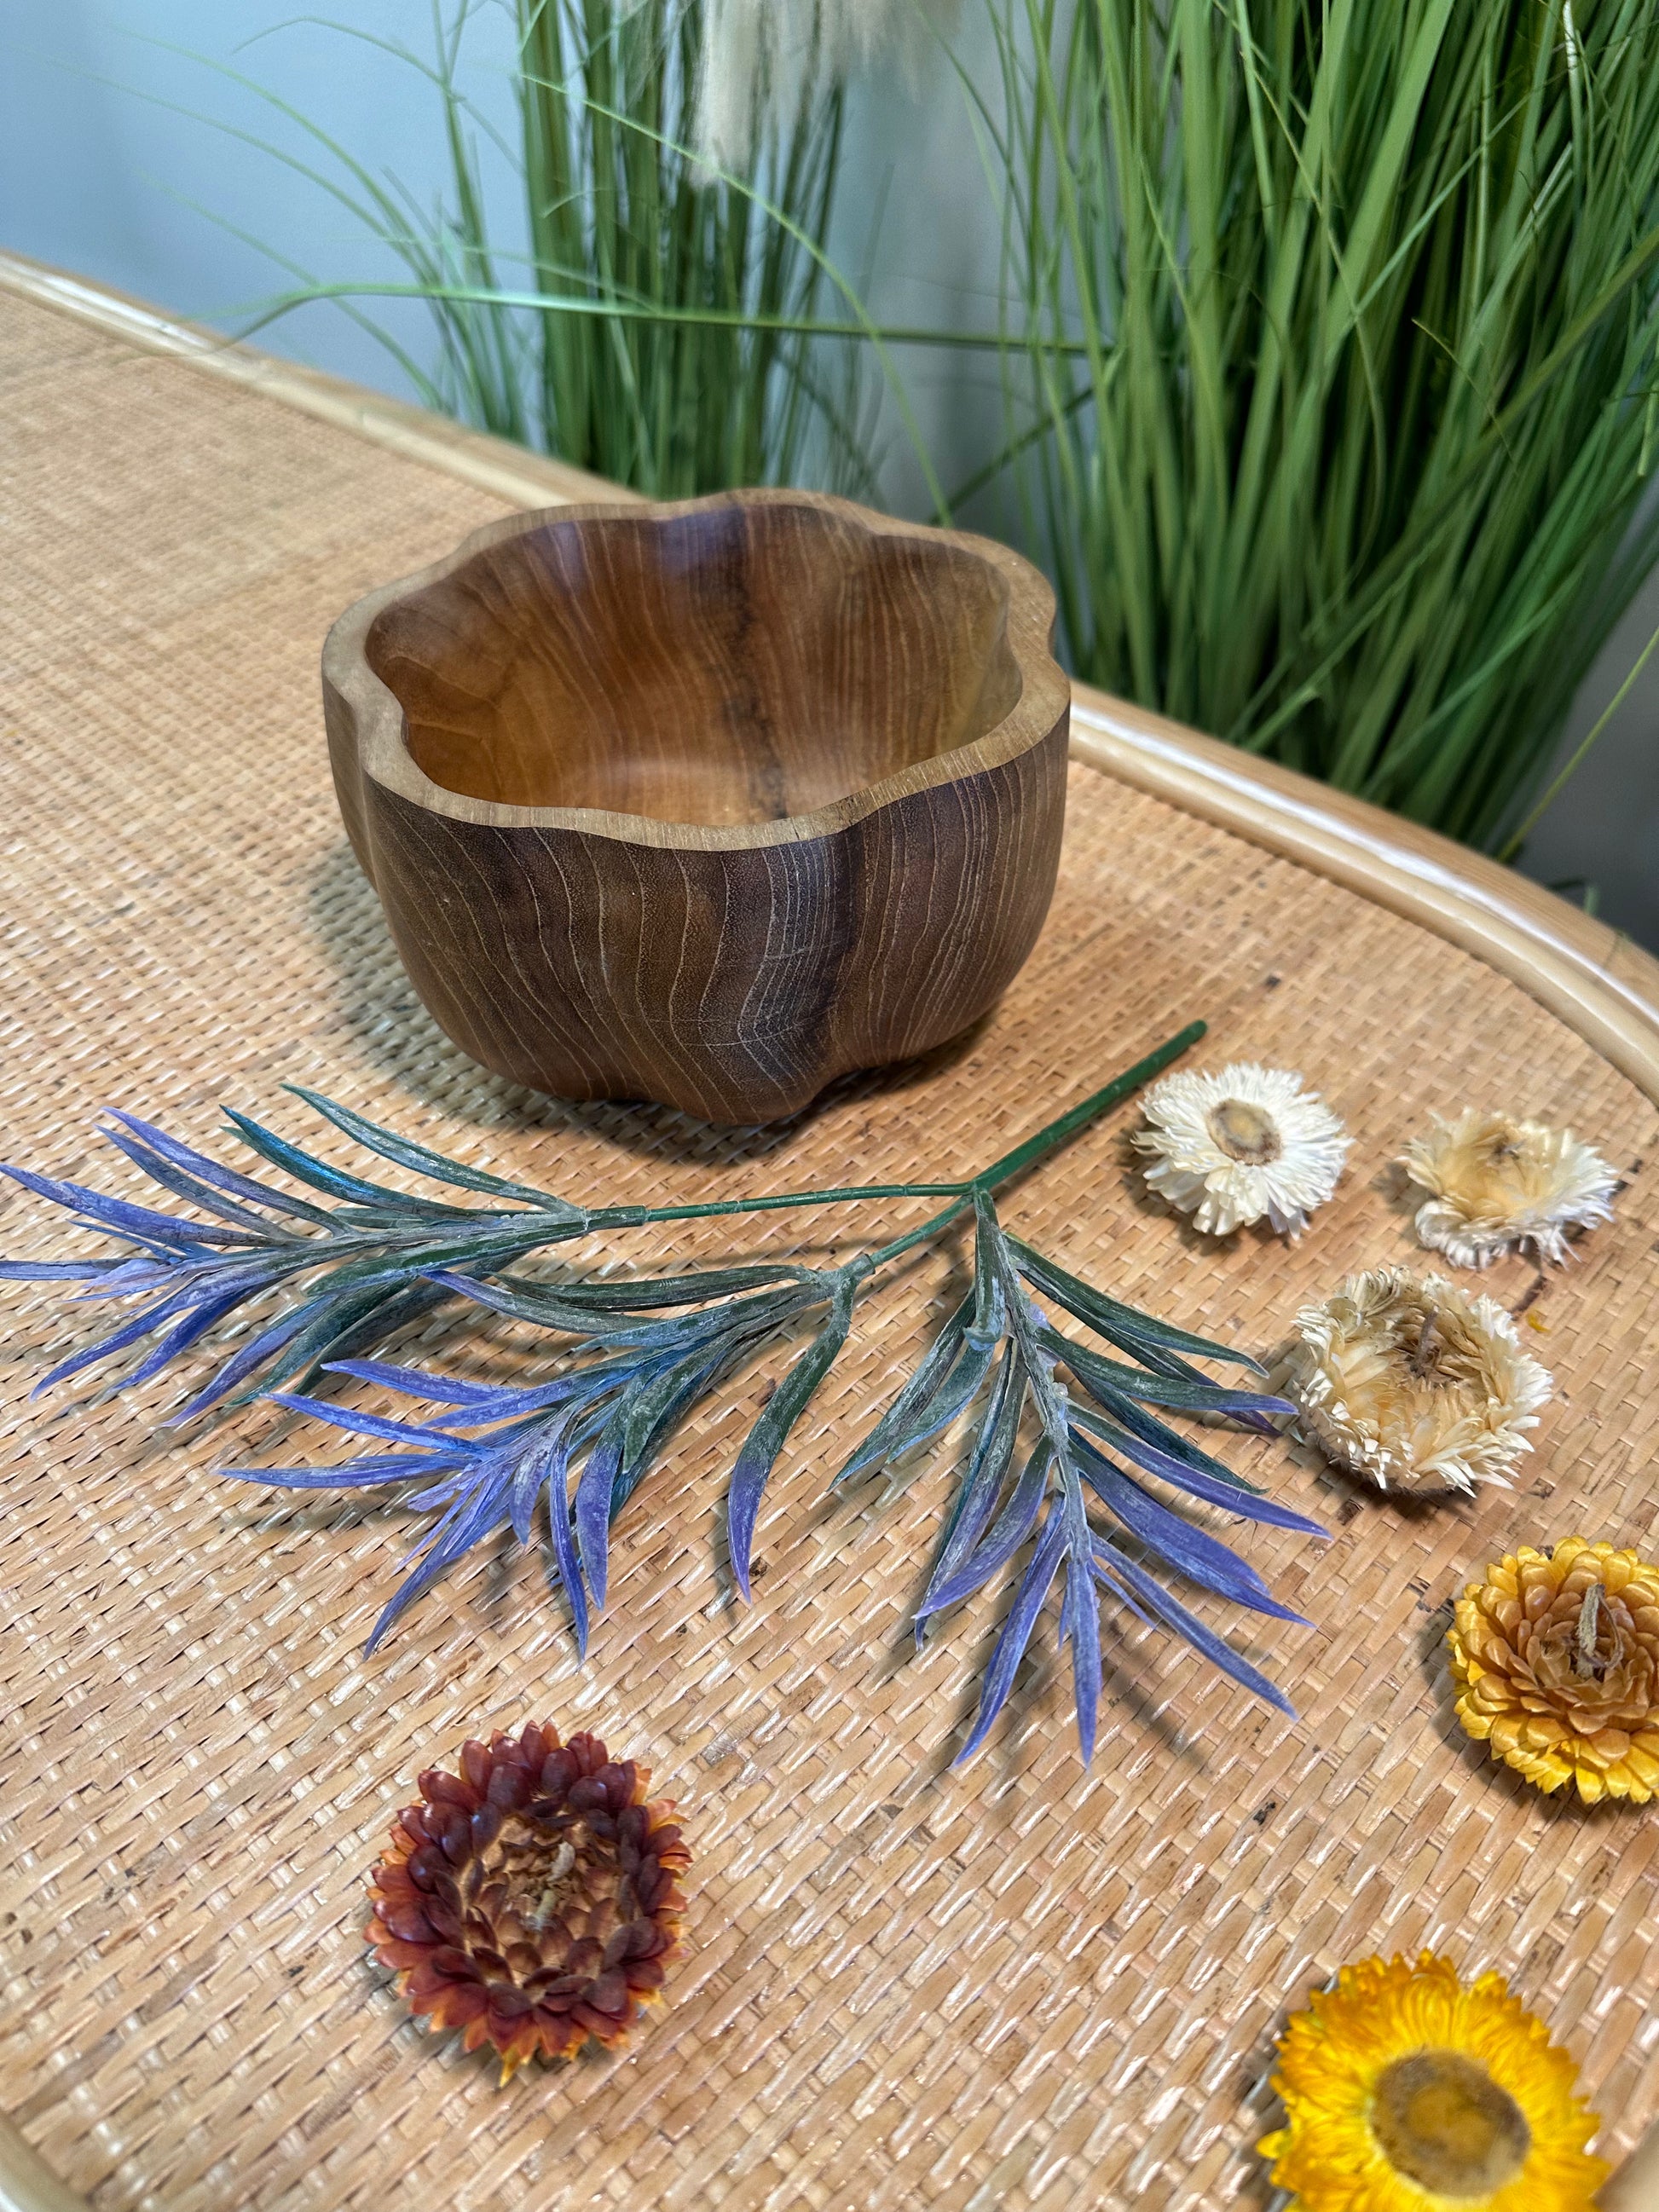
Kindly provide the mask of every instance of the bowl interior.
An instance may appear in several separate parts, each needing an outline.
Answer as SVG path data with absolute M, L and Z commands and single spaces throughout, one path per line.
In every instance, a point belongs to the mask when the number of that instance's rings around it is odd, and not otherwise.
M 365 644 L 369 665 L 404 708 L 410 753 L 430 780 L 461 795 L 522 806 L 599 808 L 679 823 L 731 826 L 814 811 L 921 761 L 971 743 L 1002 721 L 1018 699 L 1023 680 L 1007 636 L 1009 586 L 991 562 L 945 542 L 870 532 L 848 516 L 805 503 L 708 507 L 678 515 L 555 520 L 480 550 L 447 576 L 391 603 L 374 620 Z

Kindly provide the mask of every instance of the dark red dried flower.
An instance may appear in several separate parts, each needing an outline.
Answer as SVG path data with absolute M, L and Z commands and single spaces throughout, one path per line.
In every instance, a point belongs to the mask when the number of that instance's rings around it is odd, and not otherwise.
M 464 1744 L 459 1775 L 433 1768 L 418 1778 L 422 1802 L 402 1812 L 369 1884 L 374 1911 L 368 1936 L 414 2010 L 435 2029 L 462 2028 L 468 2051 L 490 2042 L 502 2057 L 504 2081 L 532 2056 L 568 2057 L 590 2036 L 608 2046 L 624 2039 L 645 2005 L 659 1997 L 665 1965 L 678 1954 L 684 1900 L 675 1884 L 691 1860 L 668 1803 L 645 1802 L 650 1771 L 631 1761 L 613 1762 L 598 1737 L 580 1732 L 562 1747 L 555 1728 L 529 1723 L 520 1735 Z

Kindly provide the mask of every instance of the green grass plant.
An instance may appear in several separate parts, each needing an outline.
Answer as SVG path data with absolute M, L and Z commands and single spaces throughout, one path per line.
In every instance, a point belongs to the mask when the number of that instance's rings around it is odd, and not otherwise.
M 466 88 L 464 48 L 470 6 L 445 14 L 434 0 L 431 58 L 389 38 L 366 40 L 429 81 L 447 154 L 448 188 L 433 208 L 395 179 L 378 176 L 299 111 L 273 101 L 321 150 L 316 167 L 265 146 L 327 190 L 404 268 L 401 282 L 303 284 L 264 304 L 250 331 L 312 301 L 334 299 L 386 344 L 428 404 L 661 499 L 742 485 L 808 481 L 869 494 L 869 410 L 861 310 L 824 253 L 839 163 L 844 96 L 827 70 L 806 57 L 794 97 L 781 102 L 757 80 L 753 140 L 739 172 L 715 170 L 696 150 L 697 76 L 705 0 L 515 0 L 517 137 L 503 131 Z M 435 361 L 423 362 L 363 304 L 395 295 L 423 301 L 436 329 Z M 518 223 L 505 222 L 498 194 L 502 173 L 515 180 Z M 836 286 L 855 315 L 836 325 L 821 310 Z M 842 341 L 826 349 L 814 340 L 837 327 Z
M 1659 435 L 1659 7 L 1642 0 L 990 0 L 1003 82 L 975 92 L 979 123 L 1004 206 L 1009 447 L 1030 539 L 1057 578 L 1066 649 L 1082 676 L 1477 844 L 1503 848 L 1547 772 L 1576 684 L 1659 553 L 1659 507 L 1641 498 Z

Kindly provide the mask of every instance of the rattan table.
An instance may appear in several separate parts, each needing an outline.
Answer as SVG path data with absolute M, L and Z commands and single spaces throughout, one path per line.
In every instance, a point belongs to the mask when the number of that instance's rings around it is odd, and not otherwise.
M 6 1462 L 1 2205 L 194 2212 L 559 2208 L 1260 2208 L 1271 2042 L 1286 2012 L 1350 1956 L 1428 1945 L 1507 1974 L 1577 2057 L 1617 2158 L 1659 2117 L 1659 1818 L 1540 1800 L 1458 1734 L 1441 1653 L 1449 1598 L 1490 1556 L 1577 1530 L 1651 1547 L 1659 1458 L 1659 963 L 1548 895 L 1433 836 L 1082 690 L 1062 884 L 1038 952 L 995 1015 L 963 1045 L 896 1078 L 854 1079 L 783 1129 L 711 1132 L 662 1109 L 566 1106 L 511 1090 L 462 1059 L 421 1012 L 343 839 L 326 772 L 315 669 L 323 631 L 341 606 L 509 507 L 595 494 L 577 473 L 175 325 L 117 296 L 13 258 L 0 267 L 0 655 L 5 860 L 0 902 L 0 1079 L 5 1156 L 58 1175 L 116 1177 L 93 1123 L 111 1102 L 208 1139 L 221 1100 L 301 1126 L 280 1085 L 305 1081 L 464 1157 L 607 1200 L 969 1171 L 1195 1014 L 1212 1024 L 1205 1057 L 1257 1056 L 1304 1071 L 1357 1137 L 1343 1189 L 1297 1247 L 1244 1234 L 1211 1251 L 1143 1194 L 1118 1114 L 1022 1186 L 1012 1217 L 1072 1267 L 1176 1320 L 1269 1347 L 1306 1296 L 1415 1249 L 1386 1164 L 1430 1112 L 1490 1102 L 1569 1122 L 1621 1165 L 1618 1218 L 1561 1274 L 1500 1264 L 1486 1287 L 1527 1316 L 1558 1387 L 1517 1488 L 1418 1510 L 1359 1497 L 1300 1447 L 1243 1439 L 1234 1462 L 1333 1528 L 1328 1547 L 1261 1529 L 1249 1556 L 1314 1626 L 1249 1640 L 1297 1695 L 1291 1726 L 1127 1625 L 1092 1771 L 1079 1767 L 1065 1685 L 1042 1660 L 976 1764 L 948 1763 L 985 1617 L 959 1622 L 910 1659 L 904 1614 L 942 1492 L 937 1465 L 827 1501 L 823 1475 L 909 1358 L 946 1261 L 884 1297 L 768 1493 L 756 1607 L 732 1606 L 714 1541 L 723 1467 L 749 1398 L 694 1427 L 618 1527 L 615 1601 L 580 1669 L 533 1562 L 479 1561 L 366 1661 L 362 1643 L 410 1528 L 332 1495 L 277 1510 L 213 1471 L 272 1439 L 258 1408 L 212 1433 L 161 1430 L 168 1394 L 27 1393 L 83 1327 L 60 1297 L 8 1291 L 0 1406 Z M 625 2054 L 515 2081 L 418 2035 L 362 1948 L 363 1875 L 416 1771 L 479 1730 L 545 1716 L 626 1745 L 680 1802 L 699 1857 L 673 2001 Z M 20 1192 L 0 1200 L 6 1250 L 61 1246 L 63 1231 Z

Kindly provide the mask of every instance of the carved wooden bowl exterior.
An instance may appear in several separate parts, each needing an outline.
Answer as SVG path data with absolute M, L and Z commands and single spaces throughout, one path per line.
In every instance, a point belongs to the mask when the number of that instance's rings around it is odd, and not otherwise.
M 345 823 L 417 991 L 461 1048 L 510 1079 L 568 1098 L 653 1098 L 713 1121 L 760 1122 L 799 1110 L 838 1073 L 908 1058 L 951 1038 L 995 1002 L 1035 944 L 1056 878 L 1064 805 L 1069 686 L 1049 652 L 1054 601 L 1038 572 L 990 541 L 898 523 L 826 496 L 748 491 L 678 504 L 574 506 L 508 518 L 471 536 L 452 557 L 361 600 L 334 625 L 323 654 L 324 693 L 335 781 Z

